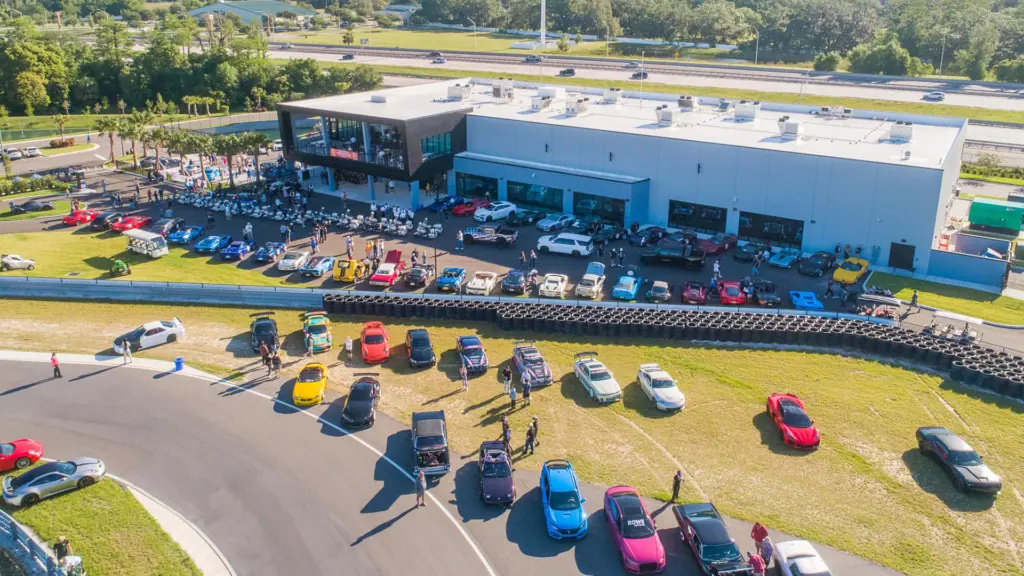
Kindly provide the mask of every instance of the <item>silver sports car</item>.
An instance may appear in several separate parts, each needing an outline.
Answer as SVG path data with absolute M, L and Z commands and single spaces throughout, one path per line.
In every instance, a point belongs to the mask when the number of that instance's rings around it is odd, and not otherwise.
M 95 483 L 104 477 L 106 471 L 104 462 L 94 458 L 83 457 L 68 461 L 50 462 L 32 469 L 16 477 L 10 475 L 3 478 L 3 499 L 6 504 L 13 506 L 29 506 L 49 497 L 78 488 L 85 488 Z

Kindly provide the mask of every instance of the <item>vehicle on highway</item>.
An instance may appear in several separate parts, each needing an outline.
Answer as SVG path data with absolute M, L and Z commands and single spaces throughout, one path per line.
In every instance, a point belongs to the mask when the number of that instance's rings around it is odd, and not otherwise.
M 437 291 L 442 292 L 461 293 L 466 279 L 466 272 L 464 268 L 449 267 L 444 269 L 441 274 L 437 277 L 436 284 Z
M 525 294 L 532 291 L 533 284 L 528 281 L 528 277 L 521 269 L 510 269 L 501 283 L 501 291 L 504 293 L 521 294 Z
M 281 49 L 284 50 L 290 50 L 294 48 L 294 45 L 289 43 L 281 46 Z M 277 31 L 279 31 L 275 29 L 275 33 Z
M 747 294 L 742 288 L 740 282 L 736 281 L 721 281 L 718 285 L 720 303 L 724 305 L 735 305 L 740 306 L 747 304 Z
M 490 205 L 477 208 L 473 215 L 475 220 L 481 222 L 489 222 L 495 220 L 505 219 L 511 214 L 517 211 L 517 205 L 506 201 L 491 202 Z
M 406 346 L 409 364 L 413 368 L 434 366 L 436 363 L 436 355 L 428 332 L 424 329 L 412 329 L 407 331 L 406 338 Z
M 35 266 L 35 260 L 24 258 L 19 255 L 11 254 L 7 254 L 3 255 L 0 255 L 0 270 L 4 271 L 24 269 L 30 270 L 34 270 Z
M 26 147 L 23 151 L 24 156 L 27 157 L 32 158 L 41 156 L 41 153 L 38 147 L 30 146 L 31 147 Z
M 545 359 L 535 345 L 535 341 L 531 340 L 515 341 L 513 345 L 512 361 L 515 368 L 521 375 L 529 373 L 531 386 L 544 386 L 552 383 L 552 373 Z
M 833 279 L 837 282 L 844 285 L 850 285 L 859 282 L 868 271 L 869 263 L 866 259 L 852 257 L 845 260 L 833 273 Z
M 489 271 L 477 271 L 470 279 L 465 288 L 465 293 L 473 295 L 481 295 L 485 296 L 490 294 L 498 280 L 497 274 Z
M 253 351 L 258 352 L 261 343 L 266 345 L 268 349 L 272 352 L 279 348 L 280 342 L 277 323 L 271 316 L 273 312 L 259 314 L 250 324 L 250 340 Z
M 338 258 L 335 262 L 335 266 L 333 272 L 333 279 L 338 282 L 347 283 L 353 283 L 358 282 L 369 277 L 370 270 L 363 261 L 358 259 L 352 259 L 350 260 Z
M 432 62 L 435 64 L 444 64 L 447 62 L 445 58 L 441 57 L 437 57 L 439 58 L 434 58 Z
M 150 348 L 164 344 L 170 344 L 185 338 L 186 330 L 179 318 L 175 317 L 168 321 L 154 321 L 148 322 L 131 331 L 116 338 L 113 342 L 113 351 L 117 354 L 123 354 L 126 344 L 132 352 Z
M 72 460 L 49 462 L 27 471 L 17 476 L 10 475 L 3 478 L 2 487 L 4 503 L 12 507 L 31 506 L 44 499 L 76 489 L 83 489 L 103 479 L 106 469 L 104 462 L 95 458 L 81 457 Z
M 44 449 L 42 444 L 27 438 L 0 443 L 0 472 L 6 472 L 12 470 L 20 470 L 36 463 L 44 455 Z
M 631 61 L 626 63 L 624 67 L 628 69 L 637 69 L 642 67 L 640 62 Z
M 577 256 L 588 256 L 593 252 L 594 246 L 591 237 L 568 233 L 560 233 L 556 235 L 543 236 L 538 239 L 537 248 L 539 252 L 546 253 L 550 252 Z
M 507 225 L 514 226 L 532 225 L 545 217 L 545 213 L 535 210 L 517 208 L 516 211 L 509 214 L 505 221 Z
M 188 244 L 202 235 L 204 230 L 202 226 L 186 226 L 170 234 L 167 239 L 169 244 Z
M 575 76 L 576 72 L 575 69 L 571 68 L 567 68 L 559 71 L 558 75 L 562 77 L 571 77 Z
M 305 365 L 300 372 L 293 386 L 292 397 L 292 403 L 297 406 L 313 406 L 321 404 L 324 400 L 327 387 L 328 375 L 327 367 L 323 364 L 318 362 L 313 362 Z
M 592 298 L 596 298 L 601 295 L 606 279 L 605 271 L 606 267 L 602 262 L 589 262 L 581 280 L 577 284 L 575 288 L 575 294 L 580 297 Z
M 193 245 L 193 250 L 198 253 L 206 253 L 210 254 L 218 252 L 229 245 L 232 241 L 232 237 L 228 235 L 209 235 Z
M 789 292 L 789 298 L 792 305 L 799 310 L 820 311 L 824 311 L 824 305 L 813 292 L 793 290 Z
M 588 518 L 583 506 L 586 500 L 582 496 L 577 476 L 569 460 L 550 460 L 543 463 L 539 481 L 542 505 L 548 536 L 554 539 L 582 539 L 588 534 Z
M 698 247 L 708 254 L 717 254 L 722 253 L 736 246 L 737 236 L 730 234 L 718 233 L 710 238 L 699 241 Z
M 437 51 L 430 51 L 427 56 L 431 58 L 438 57 L 442 57 L 443 55 L 441 52 Z
M 375 422 L 376 411 L 381 395 L 381 388 L 378 378 L 380 373 L 357 373 L 353 375 L 358 379 L 351 386 L 344 405 L 340 418 L 341 425 L 349 428 L 358 427 L 372 427 Z
M 467 372 L 471 374 L 482 374 L 487 372 L 489 366 L 488 357 L 485 351 L 481 340 L 476 336 L 458 336 L 456 349 L 459 355 L 461 364 L 466 367 Z
M 427 476 L 444 475 L 450 470 L 450 462 L 445 412 L 441 411 L 419 412 L 412 412 L 411 435 L 412 445 L 414 453 L 412 474 L 415 478 L 421 470 Z
M 785 445 L 793 449 L 816 450 L 820 444 L 820 435 L 812 419 L 808 416 L 804 403 L 796 395 L 785 393 L 775 393 L 768 396 L 766 404 L 766 412 L 768 416 L 776 426 Z
M 38 200 L 30 200 L 20 204 L 12 205 L 10 208 L 10 212 L 14 214 L 21 214 L 54 210 L 54 205 L 50 202 Z
M 150 231 L 154 233 L 159 234 L 166 239 L 173 233 L 185 226 L 185 220 L 182 218 L 164 218 L 159 220 L 158 220 L 151 226 Z
M 430 284 L 435 275 L 435 269 L 434 265 L 419 265 L 410 269 L 405 275 L 403 279 L 404 284 L 409 287 L 425 287 Z
M 510 456 L 506 451 L 504 441 L 483 441 L 480 446 L 478 461 L 478 470 L 480 478 L 480 495 L 483 502 L 489 505 L 510 505 L 514 502 L 516 495 L 514 472 Z
M 773 266 L 788 269 L 792 267 L 794 263 L 800 259 L 801 254 L 800 250 L 789 248 L 783 248 L 774 254 L 769 260 L 769 264 Z
M 726 528 L 723 518 L 712 503 L 697 503 L 673 507 L 673 513 L 679 526 L 684 544 L 688 546 L 703 574 L 707 576 L 753 576 L 753 570 Z
M 515 243 L 518 238 L 518 231 L 502 226 L 483 226 L 479 227 L 469 227 L 464 230 L 464 241 L 468 244 L 476 243 L 485 244 L 495 244 L 502 247 L 508 247 Z
M 539 286 L 538 293 L 542 297 L 560 298 L 564 298 L 568 280 L 567 275 L 557 274 L 546 274 Z
M 923 95 L 923 99 L 927 101 L 944 101 L 946 96 L 944 92 L 940 91 L 932 91 L 934 92 L 929 92 Z
M 743 245 L 738 247 L 733 253 L 733 259 L 738 261 L 747 262 L 752 262 L 756 256 L 762 255 L 767 250 L 771 251 L 768 244 L 757 241 L 749 241 Z
M 622 389 L 608 368 L 598 360 L 596 352 L 589 351 L 575 354 L 573 367 L 574 373 L 590 397 L 598 402 L 605 403 L 614 402 L 622 399 Z
M 299 273 L 304 277 L 312 277 L 321 278 L 332 273 L 336 259 L 336 256 L 315 256 L 308 260 L 304 266 L 300 268 Z
M 661 239 L 667 235 L 667 231 L 663 228 L 659 226 L 650 226 L 640 229 L 635 233 L 628 236 L 629 244 L 643 247 L 649 245 L 657 244 Z
M 96 217 L 98 213 L 91 210 L 75 210 L 62 218 L 62 223 L 69 226 L 73 226 L 91 222 Z
M 538 55 L 530 54 L 525 57 L 524 62 L 527 63 L 539 63 L 543 61 L 543 57 Z
M 360 346 L 362 359 L 367 364 L 373 364 L 382 363 L 389 359 L 390 355 L 390 343 L 387 331 L 383 323 L 377 321 L 365 322 L 361 331 L 360 340 Z
M 776 287 L 773 282 L 762 279 L 757 279 L 752 282 L 753 286 L 753 302 L 759 306 L 776 308 L 781 305 L 781 297 L 778 295 Z
M 310 252 L 306 251 L 287 251 L 282 257 L 277 266 L 278 270 L 283 271 L 297 271 L 306 263 L 310 256 Z
M 464 199 L 459 203 L 455 204 L 451 209 L 451 214 L 457 217 L 470 216 L 474 216 L 477 209 L 482 207 L 486 207 L 490 206 L 490 202 L 487 200 L 475 198 L 473 199 Z
M 802 540 L 789 541 L 774 543 L 773 557 L 780 576 L 831 576 L 832 574 L 827 565 L 810 543 Z
M 707 304 L 708 286 L 699 282 L 686 282 L 683 289 L 681 298 L 682 304 L 701 305 Z
M 121 232 L 143 228 L 150 225 L 152 222 L 152 218 L 148 216 L 138 216 L 132 215 L 124 218 L 117 222 L 111 224 L 110 228 L 112 231 Z
M 664 303 L 670 302 L 672 297 L 672 288 L 666 281 L 654 281 L 651 286 L 651 287 L 646 293 L 646 298 L 650 301 Z
M 370 277 L 368 283 L 372 286 L 392 287 L 403 274 L 405 263 L 402 259 L 402 251 L 393 249 L 387 252 L 384 261 Z
M 109 230 L 112 225 L 125 217 L 124 213 L 120 212 L 113 211 L 109 212 L 103 212 L 96 215 L 89 225 L 91 230 Z
M 253 260 L 258 263 L 263 263 L 276 262 L 279 256 L 285 253 L 287 246 L 284 242 L 267 242 L 258 249 L 257 249 L 253 257 Z
M 922 454 L 933 456 L 951 477 L 954 487 L 959 491 L 970 491 L 997 494 L 1001 491 L 1002 483 L 1000 476 L 993 472 L 983 461 L 980 455 L 958 435 L 941 426 L 925 426 L 917 429 L 916 434 L 919 449 Z
M 537 221 L 536 228 L 545 232 L 550 232 L 559 230 L 568 227 L 575 221 L 575 217 L 567 214 L 549 214 Z
M 631 79 L 636 80 L 647 79 L 649 75 L 647 71 L 636 71 L 638 72 L 634 72 L 631 76 Z
M 643 281 L 638 268 L 633 265 L 627 265 L 612 290 L 612 298 L 622 300 L 631 301 L 636 299 Z
M 344 54 L 341 59 L 341 60 L 346 61 L 350 61 L 355 59 L 355 55 L 350 53 L 346 54 Z
M 23 152 L 16 148 L 6 148 L 1 155 L 7 156 L 11 160 L 17 160 L 23 158 Z
M 307 349 L 315 353 L 327 351 L 332 349 L 333 339 L 331 332 L 331 324 L 326 312 L 322 311 L 314 311 L 303 314 L 303 329 L 304 337 L 307 341 Z
M 800 274 L 810 276 L 821 277 L 825 271 L 831 270 L 835 266 L 836 260 L 835 254 L 825 251 L 818 251 L 810 256 L 799 261 L 797 269 Z
M 628 486 L 615 486 L 606 490 L 604 498 L 604 511 L 610 533 L 618 551 L 623 568 L 630 574 L 651 574 L 660 572 L 665 568 L 666 556 L 664 547 L 657 533 L 656 525 L 635 488 Z
M 685 408 L 685 397 L 670 374 L 655 363 L 640 364 L 637 376 L 637 381 L 644 394 L 653 402 L 658 410 L 667 411 L 677 411 Z
M 686 267 L 698 268 L 704 265 L 706 260 L 706 255 L 701 249 L 694 246 L 688 246 L 678 245 L 671 247 L 664 247 L 660 245 L 658 247 L 645 251 L 640 256 L 641 261 L 644 265 L 658 263 L 671 264 Z
M 242 260 L 251 254 L 256 246 L 252 243 L 244 240 L 234 241 L 220 251 L 220 258 L 223 260 Z

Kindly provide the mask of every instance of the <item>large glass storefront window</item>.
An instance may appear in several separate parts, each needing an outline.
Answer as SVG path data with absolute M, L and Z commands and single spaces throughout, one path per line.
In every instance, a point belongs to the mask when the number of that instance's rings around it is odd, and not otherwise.
M 668 225 L 674 228 L 689 229 L 700 232 L 709 233 L 724 232 L 726 229 L 727 209 L 713 206 L 670 200 L 669 207 Z
M 324 156 L 328 155 L 327 148 L 324 141 L 320 116 L 306 116 L 291 114 L 291 124 L 293 137 L 292 148 L 295 152 Z
M 443 133 L 426 137 L 421 139 L 421 147 L 422 157 L 424 162 L 435 157 L 451 154 L 451 133 Z
M 460 172 L 456 174 L 456 193 L 459 197 L 482 198 L 488 197 L 492 200 L 497 200 L 498 196 L 498 183 L 497 179 L 468 174 Z
M 792 247 L 801 248 L 804 225 L 804 221 L 748 212 L 740 212 L 739 231 L 739 238 L 749 240 L 764 240 L 775 246 Z
M 573 214 L 583 219 L 600 221 L 625 227 L 625 200 L 611 198 L 579 192 L 573 192 Z
M 365 161 L 392 168 L 404 169 L 405 163 L 403 137 L 396 126 L 377 124 L 368 124 L 368 129 L 370 140 L 370 149 Z
M 559 212 L 563 211 L 563 189 L 523 183 L 509 180 L 507 193 L 508 201 L 525 208 Z

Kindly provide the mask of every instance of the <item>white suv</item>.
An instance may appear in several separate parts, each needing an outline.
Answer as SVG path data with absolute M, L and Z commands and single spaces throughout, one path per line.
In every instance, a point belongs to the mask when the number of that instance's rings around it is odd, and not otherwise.
M 592 253 L 594 248 L 592 238 L 588 236 L 570 233 L 562 233 L 555 235 L 542 236 L 538 241 L 537 248 L 541 253 L 547 253 L 551 252 L 576 256 L 588 256 Z

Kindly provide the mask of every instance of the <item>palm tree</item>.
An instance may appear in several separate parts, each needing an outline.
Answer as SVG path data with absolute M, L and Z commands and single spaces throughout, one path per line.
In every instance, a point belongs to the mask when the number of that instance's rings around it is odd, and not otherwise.
M 111 155 L 110 160 L 111 164 L 115 162 L 115 158 L 114 135 L 119 131 L 120 125 L 116 118 L 109 116 L 104 116 L 97 118 L 93 128 L 99 135 L 106 135 L 109 137 L 110 153 Z
M 55 114 L 51 117 L 51 121 L 58 127 L 60 135 L 60 140 L 63 145 L 64 139 L 64 132 L 65 126 L 71 119 L 69 115 L 65 113 L 66 114 Z
M 199 133 L 187 133 L 185 137 L 186 149 L 187 153 L 198 154 L 200 160 L 201 178 L 205 178 L 205 159 L 213 149 L 213 140 L 210 135 Z
M 243 132 L 239 137 L 245 149 L 251 150 L 254 156 L 256 176 L 257 182 L 260 182 L 260 165 L 259 158 L 261 149 L 268 148 L 271 143 L 271 139 L 263 132 Z
M 148 154 L 147 128 L 154 122 L 155 116 L 151 111 L 147 110 L 141 111 L 133 111 L 130 116 L 131 122 L 139 127 L 139 137 L 142 141 L 144 147 L 143 154 L 144 156 Z
M 224 155 L 227 160 L 227 166 L 229 174 L 229 183 L 231 188 L 235 187 L 233 167 L 234 156 L 246 150 L 246 146 L 242 139 L 236 134 L 224 134 L 213 137 L 213 147 L 216 153 Z
M 205 106 L 206 115 L 209 116 L 211 115 L 210 110 L 210 105 L 215 103 L 215 99 L 211 97 L 199 97 L 199 101 Z
M 145 131 L 143 138 L 144 145 L 149 144 L 153 146 L 155 153 L 156 165 L 158 169 L 162 168 L 160 161 L 160 147 L 167 145 L 169 133 L 165 128 L 157 126 Z
M 197 96 L 182 96 L 182 102 L 186 105 L 187 109 L 187 114 L 190 119 L 192 117 L 192 113 L 193 107 L 197 104 L 196 99 L 197 101 Z
M 164 143 L 169 153 L 174 153 L 179 155 L 179 160 L 182 166 L 184 165 L 184 155 L 188 150 L 188 144 L 187 140 L 188 132 L 180 130 L 166 130 Z
M 133 168 L 138 169 L 138 156 L 136 146 L 136 141 L 142 136 L 143 127 L 134 116 L 128 116 L 120 119 L 118 131 L 122 139 L 127 138 L 131 141 L 132 146 L 131 148 L 133 160 Z
M 262 109 L 262 98 L 267 94 L 265 89 L 259 87 L 255 87 L 251 89 L 251 94 L 255 101 L 255 109 L 258 111 Z

